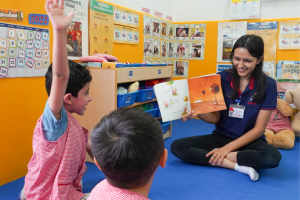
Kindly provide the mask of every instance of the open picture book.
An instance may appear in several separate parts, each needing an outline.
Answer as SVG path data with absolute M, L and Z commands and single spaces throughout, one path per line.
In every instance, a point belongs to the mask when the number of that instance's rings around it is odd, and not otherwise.
M 157 84 L 154 87 L 154 89 L 161 114 L 163 122 L 179 119 L 186 115 L 192 110 L 194 110 L 195 115 L 199 114 L 213 112 L 227 109 L 225 103 L 221 86 L 221 76 L 218 74 L 211 74 L 209 75 L 203 76 L 181 80 L 171 81 L 163 83 Z

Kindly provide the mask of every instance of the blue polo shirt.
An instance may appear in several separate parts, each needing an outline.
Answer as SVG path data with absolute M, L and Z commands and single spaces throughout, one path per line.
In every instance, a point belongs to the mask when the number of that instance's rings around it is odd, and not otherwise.
M 277 87 L 276 82 L 272 77 L 267 76 L 266 85 L 266 90 L 264 96 L 260 102 L 253 102 L 253 97 L 255 92 L 257 88 L 257 84 L 255 82 L 253 77 L 246 88 L 241 94 L 239 90 L 238 91 L 241 97 L 237 98 L 241 101 L 239 104 L 245 106 L 244 117 L 243 119 L 231 117 L 229 117 L 229 112 L 230 104 L 238 104 L 234 101 L 237 99 L 232 99 L 228 97 L 233 87 L 234 82 L 232 78 L 228 72 L 225 70 L 217 73 L 221 75 L 221 82 L 223 94 L 227 109 L 220 111 L 221 113 L 220 119 L 216 126 L 215 132 L 219 134 L 223 134 L 230 137 L 234 138 L 238 138 L 252 129 L 253 129 L 256 123 L 256 120 L 260 110 L 272 110 L 276 109 L 277 103 Z M 260 138 L 265 138 L 264 133 Z

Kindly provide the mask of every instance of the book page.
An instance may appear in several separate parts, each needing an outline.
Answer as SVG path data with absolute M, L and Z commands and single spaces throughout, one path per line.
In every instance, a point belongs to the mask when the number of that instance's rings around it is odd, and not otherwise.
M 212 112 L 226 109 L 226 105 L 224 99 L 221 84 L 221 78 L 219 74 L 214 74 L 216 75 L 205 76 L 188 79 L 189 95 L 190 95 L 191 109 L 194 110 L 195 114 L 199 114 Z
M 169 121 L 182 118 L 185 115 L 192 110 L 191 109 L 189 98 L 189 94 L 188 83 L 186 79 L 183 80 L 169 81 L 170 82 L 161 83 L 154 86 L 154 88 L 157 100 L 160 110 L 163 122 Z

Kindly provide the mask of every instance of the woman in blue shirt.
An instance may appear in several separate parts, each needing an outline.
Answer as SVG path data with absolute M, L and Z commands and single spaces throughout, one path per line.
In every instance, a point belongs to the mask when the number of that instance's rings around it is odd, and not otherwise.
M 264 45 L 262 38 L 254 35 L 244 35 L 237 40 L 230 55 L 230 59 L 233 66 L 231 69 L 220 72 L 222 89 L 227 109 L 222 111 L 196 115 L 205 122 L 216 124 L 216 127 L 212 134 L 185 138 L 175 140 L 171 145 L 171 152 L 180 159 L 194 164 L 208 166 L 215 166 L 232 169 L 249 175 L 252 181 L 258 180 L 259 176 L 255 169 L 268 168 L 273 168 L 278 166 L 281 159 L 281 155 L 277 149 L 268 144 L 265 139 L 264 132 L 271 114 L 272 110 L 276 109 L 277 103 L 277 88 L 275 80 L 265 75 L 262 69 L 263 65 Z M 192 110 L 188 115 L 183 117 L 183 121 L 197 117 Z

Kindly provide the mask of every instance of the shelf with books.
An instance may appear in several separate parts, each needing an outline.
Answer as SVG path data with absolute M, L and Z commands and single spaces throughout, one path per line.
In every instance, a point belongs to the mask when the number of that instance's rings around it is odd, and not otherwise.
M 144 81 L 149 80 L 162 79 L 165 81 L 170 81 L 173 79 L 172 66 L 160 66 L 156 67 L 147 67 L 125 68 L 108 68 L 88 67 L 93 78 L 90 84 L 90 93 L 92 100 L 87 107 L 85 114 L 84 116 L 74 115 L 81 125 L 86 128 L 91 132 L 94 127 L 101 119 L 105 115 L 116 109 L 117 109 L 117 90 L 118 84 L 123 83 L 132 83 L 136 81 Z M 164 139 L 172 136 L 172 123 L 167 132 L 163 134 Z M 138 102 L 134 103 L 131 107 L 145 104 L 151 102 L 155 102 L 156 98 L 152 100 L 143 102 Z M 87 155 L 86 161 L 93 162 L 91 158 Z M 157 118 L 158 121 L 161 118 Z

